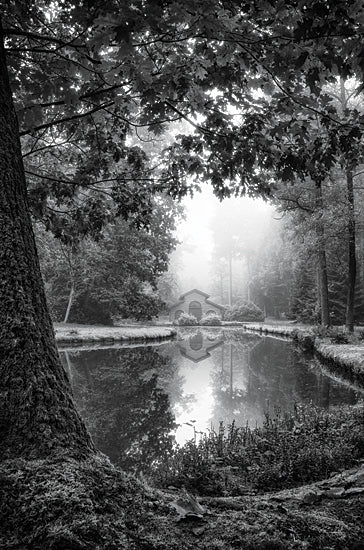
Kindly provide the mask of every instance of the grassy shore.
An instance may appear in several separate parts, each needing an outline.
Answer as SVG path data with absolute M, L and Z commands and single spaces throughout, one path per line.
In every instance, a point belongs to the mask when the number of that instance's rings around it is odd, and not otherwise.
M 137 342 L 154 341 L 171 338 L 176 335 L 176 329 L 172 327 L 133 325 L 126 326 L 111 327 L 100 325 L 89 325 L 73 324 L 55 323 L 54 326 L 56 339 L 57 343 L 61 346 L 65 344 L 78 345 L 85 343 L 102 344 L 106 343 L 110 345 L 120 342 L 130 343 Z

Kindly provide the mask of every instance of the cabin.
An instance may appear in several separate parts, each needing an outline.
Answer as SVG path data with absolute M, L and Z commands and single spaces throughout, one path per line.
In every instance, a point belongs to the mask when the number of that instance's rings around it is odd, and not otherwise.
M 209 295 L 197 289 L 193 289 L 180 296 L 178 301 L 169 308 L 170 321 L 178 320 L 179 316 L 183 313 L 187 313 L 196 317 L 198 321 L 204 316 L 210 314 L 215 314 L 222 318 L 225 308 L 209 299 Z

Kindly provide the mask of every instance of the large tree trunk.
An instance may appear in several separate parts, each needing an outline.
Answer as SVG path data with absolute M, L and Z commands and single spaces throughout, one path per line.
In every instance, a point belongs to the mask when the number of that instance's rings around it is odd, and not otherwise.
M 325 234 L 322 216 L 323 210 L 323 204 L 322 187 L 320 181 L 315 181 L 315 189 L 316 197 L 315 195 L 316 208 L 319 216 L 316 225 L 316 233 L 318 242 L 317 259 L 318 257 L 319 294 L 321 310 L 321 324 L 325 326 L 330 326 L 330 313 L 329 304 L 328 283 L 327 266 L 325 244 Z
M 348 213 L 348 289 L 347 293 L 346 316 L 345 322 L 347 330 L 350 332 L 354 332 L 354 316 L 355 296 L 356 274 L 356 254 L 355 231 L 355 210 L 354 199 L 353 176 L 352 170 L 349 168 L 346 173 L 347 183 Z
M 10 89 L 0 21 L 0 236 L 1 240 L 0 253 L 0 393 L 0 459 L 20 457 L 40 458 L 56 453 L 80 456 L 95 451 L 92 442 L 73 404 L 70 386 L 59 359 L 52 326 L 46 303 L 27 200 L 26 186 L 20 146 L 18 126 Z

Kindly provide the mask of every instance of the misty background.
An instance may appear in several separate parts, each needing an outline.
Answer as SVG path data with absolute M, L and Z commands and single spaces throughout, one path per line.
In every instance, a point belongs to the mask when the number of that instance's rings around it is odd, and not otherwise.
M 229 260 L 231 256 L 232 271 L 233 301 L 250 298 L 248 288 L 252 281 L 252 266 L 264 251 L 268 243 L 272 244 L 272 240 L 279 238 L 279 232 L 282 226 L 282 219 L 273 206 L 264 200 L 245 197 L 235 197 L 219 200 L 208 185 L 203 185 L 200 192 L 182 201 L 184 209 L 184 219 L 178 224 L 176 234 L 179 243 L 170 258 L 169 272 L 176 280 L 178 292 L 183 293 L 196 287 L 209 294 L 213 300 L 228 304 Z

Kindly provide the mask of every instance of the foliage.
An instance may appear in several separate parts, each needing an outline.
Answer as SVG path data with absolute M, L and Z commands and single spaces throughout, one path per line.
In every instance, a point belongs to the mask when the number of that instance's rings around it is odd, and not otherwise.
M 110 312 L 109 303 L 101 302 L 96 297 L 92 296 L 87 289 L 78 294 L 72 305 L 72 309 L 69 318 L 69 322 L 72 322 L 86 324 L 99 324 L 107 326 L 113 326 L 112 309 Z M 58 301 L 57 305 L 58 307 L 53 309 L 60 314 L 54 318 L 57 320 L 62 320 L 62 314 L 64 314 L 66 304 L 64 300 L 62 301 Z
M 181 326 L 193 326 L 198 325 L 198 321 L 196 317 L 192 315 L 190 315 L 186 313 L 182 313 L 179 317 L 175 324 L 177 324 Z
M 111 194 L 121 215 L 135 217 L 143 224 L 150 210 L 149 195 L 159 186 L 180 197 L 195 187 L 188 175 L 211 182 L 217 195 L 222 198 L 233 193 L 270 194 L 275 181 L 270 172 L 275 169 L 278 178 L 288 181 L 295 174 L 319 172 L 335 163 L 336 151 L 345 144 L 359 141 L 360 117 L 354 112 L 347 127 L 337 123 L 338 106 L 323 90 L 324 83 L 335 81 L 337 73 L 345 78 L 362 73 L 359 43 L 361 29 L 356 6 L 342 0 L 324 5 L 316 0 L 308 6 L 265 3 L 263 11 L 253 4 L 234 2 L 222 6 L 217 2 L 200 2 L 191 10 L 189 1 L 163 6 L 153 0 L 145 4 L 140 0 L 131 6 L 127 3 L 67 5 L 54 4 L 46 18 L 43 4 L 33 2 L 26 6 L 7 3 L 4 19 L 11 79 L 19 118 L 34 206 L 53 224 L 52 209 L 62 221 L 58 226 L 59 235 L 72 226 L 56 205 L 62 202 L 72 204 L 71 215 L 78 228 L 103 225 L 114 214 L 102 189 Z M 145 136 L 138 140 L 139 132 L 144 126 L 157 135 L 167 131 L 169 122 L 188 120 L 191 129 L 176 136 L 158 168 L 152 168 L 150 160 L 159 154 L 152 150 L 146 156 Z M 328 140 L 310 132 L 318 117 L 329 136 Z M 85 208 L 77 208 L 77 201 L 87 189 Z M 231 107 L 237 108 L 238 116 L 230 116 Z M 325 54 L 335 50 L 335 61 Z M 307 29 L 314 28 L 315 42 Z M 200 117 L 202 124 L 192 122 Z M 253 94 L 258 88 L 263 94 Z
M 241 301 L 228 308 L 224 315 L 224 320 L 229 321 L 264 321 L 264 314 L 262 310 L 252 302 Z
M 330 412 L 308 405 L 296 405 L 293 413 L 282 415 L 277 409 L 272 417 L 267 412 L 264 424 L 261 428 L 237 427 L 233 424 L 226 428 L 221 424 L 218 432 L 212 430 L 197 440 L 193 439 L 181 447 L 177 448 L 173 456 L 158 467 L 154 475 L 155 480 L 160 484 L 165 485 L 185 486 L 202 494 L 238 494 L 251 487 L 261 491 L 282 489 L 307 483 L 326 478 L 332 473 L 348 468 L 364 456 L 363 409 L 340 409 Z
M 157 315 L 163 306 L 157 288 L 159 278 L 168 268 L 168 259 L 177 242 L 173 233 L 181 209 L 168 198 L 153 200 L 153 213 L 149 229 L 137 229 L 129 222 L 120 220 L 103 229 L 98 243 L 88 237 L 74 247 L 63 244 L 38 227 L 37 233 L 41 264 L 48 300 L 55 319 L 63 321 L 71 289 L 74 294 L 69 320 L 75 322 L 111 324 L 113 317 L 148 319 Z
M 217 314 L 210 313 L 210 314 L 204 316 L 200 319 L 199 324 L 200 325 L 213 326 L 217 326 L 222 324 L 221 319 Z

